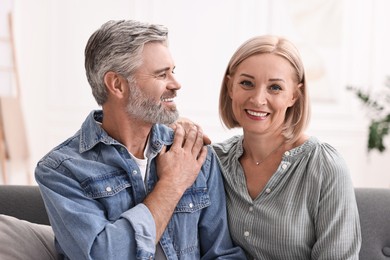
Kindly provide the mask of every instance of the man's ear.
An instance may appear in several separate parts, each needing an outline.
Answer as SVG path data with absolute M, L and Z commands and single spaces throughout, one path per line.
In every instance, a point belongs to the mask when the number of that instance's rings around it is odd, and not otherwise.
M 108 71 L 104 76 L 104 82 L 107 89 L 107 92 L 111 95 L 113 95 L 119 97 L 123 97 L 125 93 L 127 86 L 127 81 L 123 77 L 116 73 L 111 71 Z

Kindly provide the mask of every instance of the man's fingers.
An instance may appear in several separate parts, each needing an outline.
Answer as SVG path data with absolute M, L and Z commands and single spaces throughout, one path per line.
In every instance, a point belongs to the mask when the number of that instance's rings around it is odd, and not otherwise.
M 173 143 L 170 150 L 180 151 L 181 150 L 186 151 L 190 154 L 192 154 L 193 158 L 203 163 L 207 154 L 207 148 L 204 147 L 204 136 L 202 130 L 194 125 L 186 132 L 186 130 L 180 124 L 176 124 L 175 135 Z M 166 149 L 165 146 L 160 154 L 166 153 Z
M 163 146 L 159 154 L 161 154 L 159 155 L 165 154 L 167 149 L 165 145 L 163 145 Z

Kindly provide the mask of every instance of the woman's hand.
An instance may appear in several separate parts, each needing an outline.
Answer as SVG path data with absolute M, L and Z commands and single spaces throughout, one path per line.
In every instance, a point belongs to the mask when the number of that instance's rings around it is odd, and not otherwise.
M 202 130 L 201 126 L 195 123 L 189 119 L 188 118 L 180 117 L 176 122 L 169 125 L 169 127 L 175 130 L 176 130 L 177 125 L 181 125 L 183 128 L 185 132 L 185 139 L 192 128 L 193 129 L 195 128 L 199 130 Z M 205 145 L 211 144 L 211 140 L 207 135 L 203 133 L 203 141 Z

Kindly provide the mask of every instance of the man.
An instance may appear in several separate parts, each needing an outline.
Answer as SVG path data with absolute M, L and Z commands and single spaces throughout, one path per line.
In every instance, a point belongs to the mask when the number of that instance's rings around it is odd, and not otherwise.
M 56 238 L 57 250 L 68 259 L 246 259 L 240 248 L 233 246 L 228 230 L 224 190 L 218 162 L 211 150 L 203 146 L 201 130 L 192 129 L 184 139 L 184 129 L 178 125 L 174 133 L 164 125 L 174 122 L 179 116 L 173 99 L 180 87 L 173 74 L 175 66 L 167 46 L 167 31 L 165 27 L 133 21 L 108 21 L 90 37 L 85 50 L 85 65 L 87 77 L 97 103 L 102 106 L 102 110 L 92 111 L 76 134 L 47 154 L 38 164 L 35 172 Z

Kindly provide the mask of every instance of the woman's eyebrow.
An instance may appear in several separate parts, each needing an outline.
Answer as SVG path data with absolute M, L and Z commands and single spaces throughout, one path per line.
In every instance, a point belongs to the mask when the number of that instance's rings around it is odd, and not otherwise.
M 253 79 L 255 78 L 251 75 L 245 73 L 241 73 L 243 74 L 240 74 L 240 76 L 248 77 Z
M 272 82 L 280 81 L 285 82 L 285 80 L 280 78 L 272 78 L 268 80 Z

